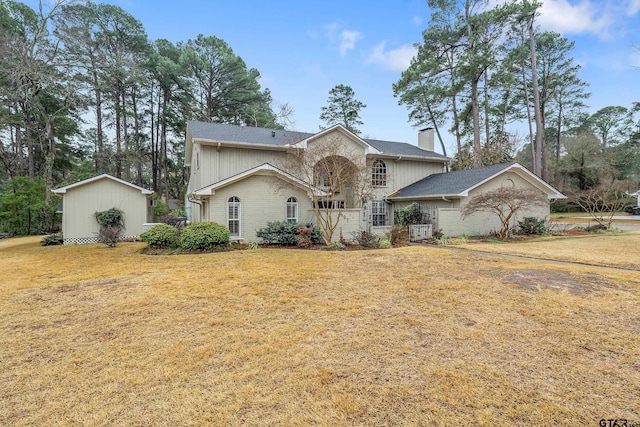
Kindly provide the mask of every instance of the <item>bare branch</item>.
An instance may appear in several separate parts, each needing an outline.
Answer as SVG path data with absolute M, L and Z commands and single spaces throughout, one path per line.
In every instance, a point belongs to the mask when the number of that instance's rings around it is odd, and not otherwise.
M 483 193 L 473 197 L 469 201 L 462 210 L 462 218 L 467 217 L 477 212 L 487 212 L 496 214 L 499 218 L 501 222 L 502 228 L 498 233 L 498 237 L 502 238 L 506 237 L 509 231 L 511 218 L 519 211 L 528 207 L 541 206 L 545 206 L 548 199 L 543 193 L 532 189 L 525 188 L 505 187 Z

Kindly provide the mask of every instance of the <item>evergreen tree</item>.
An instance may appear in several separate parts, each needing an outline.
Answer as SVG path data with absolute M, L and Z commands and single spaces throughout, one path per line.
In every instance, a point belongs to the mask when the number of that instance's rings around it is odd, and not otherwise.
M 363 108 L 367 108 L 365 104 L 355 99 L 355 93 L 350 86 L 340 84 L 332 88 L 329 93 L 328 104 L 322 107 L 321 112 L 320 119 L 325 122 L 327 127 L 339 124 L 343 126 L 351 132 L 359 136 L 362 132 L 356 127 L 363 124 L 360 118 L 360 112 Z

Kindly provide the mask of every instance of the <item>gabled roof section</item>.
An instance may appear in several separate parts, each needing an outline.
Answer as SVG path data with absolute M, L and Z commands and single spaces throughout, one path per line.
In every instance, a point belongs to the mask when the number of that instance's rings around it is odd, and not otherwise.
M 290 174 L 268 163 L 263 163 L 263 164 L 240 173 L 202 188 L 194 191 L 191 194 L 197 197 L 209 196 L 214 195 L 216 190 L 238 182 L 255 175 L 268 175 L 277 177 L 301 188 L 310 193 L 312 190 L 305 182 Z
M 364 140 L 371 145 L 384 155 L 434 159 L 439 161 L 446 162 L 450 160 L 448 157 L 432 151 L 428 151 L 418 147 L 418 146 L 402 142 L 397 142 L 367 139 L 366 139 Z
M 200 122 L 196 121 L 189 121 L 188 124 L 193 139 L 204 141 L 228 143 L 240 143 L 271 146 L 278 147 L 284 147 L 289 144 L 293 144 L 310 137 L 314 135 L 310 133 L 274 129 L 232 125 L 228 124 Z
M 455 198 L 466 197 L 470 191 L 503 173 L 512 172 L 525 179 L 548 195 L 549 199 L 562 199 L 566 197 L 557 190 L 539 178 L 517 162 L 512 162 L 473 169 L 434 174 L 401 189 L 388 196 L 389 200 L 406 199 L 423 199 L 447 197 Z
M 144 195 L 150 195 L 154 192 L 143 188 L 107 174 L 103 174 L 62 187 L 53 190 L 53 193 L 58 194 L 65 194 L 68 190 L 89 184 L 104 179 L 108 179 L 123 185 L 130 187 L 139 191 Z
M 300 143 L 323 135 L 338 128 L 344 133 L 364 146 L 371 147 L 369 154 L 393 157 L 406 157 L 423 160 L 434 160 L 442 162 L 447 162 L 449 158 L 435 152 L 424 150 L 414 145 L 401 142 L 384 141 L 372 139 L 363 139 L 350 132 L 340 125 L 333 126 L 318 133 L 311 133 L 273 129 L 194 121 L 189 121 L 187 125 L 186 152 L 186 161 L 190 164 L 192 152 L 193 141 L 205 144 L 214 145 L 219 143 L 223 145 L 229 145 L 248 148 L 282 150 Z
M 299 142 L 291 145 L 301 148 L 306 148 L 308 142 L 310 142 L 314 140 L 335 132 L 339 133 L 355 142 L 357 144 L 361 146 L 365 149 L 366 154 L 383 154 L 378 150 L 371 144 L 357 135 L 351 132 L 340 124 L 338 124 L 323 130 L 318 133 L 311 136 Z

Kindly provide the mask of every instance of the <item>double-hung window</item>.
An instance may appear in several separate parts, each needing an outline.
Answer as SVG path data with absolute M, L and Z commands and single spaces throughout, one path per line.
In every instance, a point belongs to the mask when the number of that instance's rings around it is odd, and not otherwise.
M 240 237 L 240 215 L 241 203 L 239 198 L 234 196 L 228 199 L 227 213 L 228 225 L 229 230 L 232 237 Z
M 372 226 L 387 226 L 387 204 L 382 200 L 373 200 L 372 203 Z
M 291 197 L 287 199 L 286 208 L 286 217 L 287 221 L 293 223 L 297 223 L 298 221 L 298 203 L 296 198 L 295 197 Z

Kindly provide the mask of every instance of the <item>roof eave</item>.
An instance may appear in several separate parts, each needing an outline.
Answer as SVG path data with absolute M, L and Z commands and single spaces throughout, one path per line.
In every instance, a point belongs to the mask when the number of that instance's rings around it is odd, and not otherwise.
M 448 163 L 451 159 L 448 158 L 423 156 L 409 155 L 400 154 L 386 153 L 380 152 L 380 154 L 366 154 L 369 156 L 373 156 L 381 158 L 385 158 L 397 160 L 405 160 L 426 161 L 444 163 Z
M 257 149 L 266 150 L 281 151 L 285 151 L 288 146 L 256 143 L 252 143 L 232 141 L 216 140 L 201 138 L 194 138 L 194 142 L 201 145 L 214 146 L 218 145 L 238 148 Z
M 409 196 L 387 196 L 388 200 L 396 201 L 409 200 L 428 200 L 433 199 L 442 200 L 448 198 L 455 198 L 457 199 L 463 197 L 461 194 L 440 194 L 438 195 L 431 195 Z

